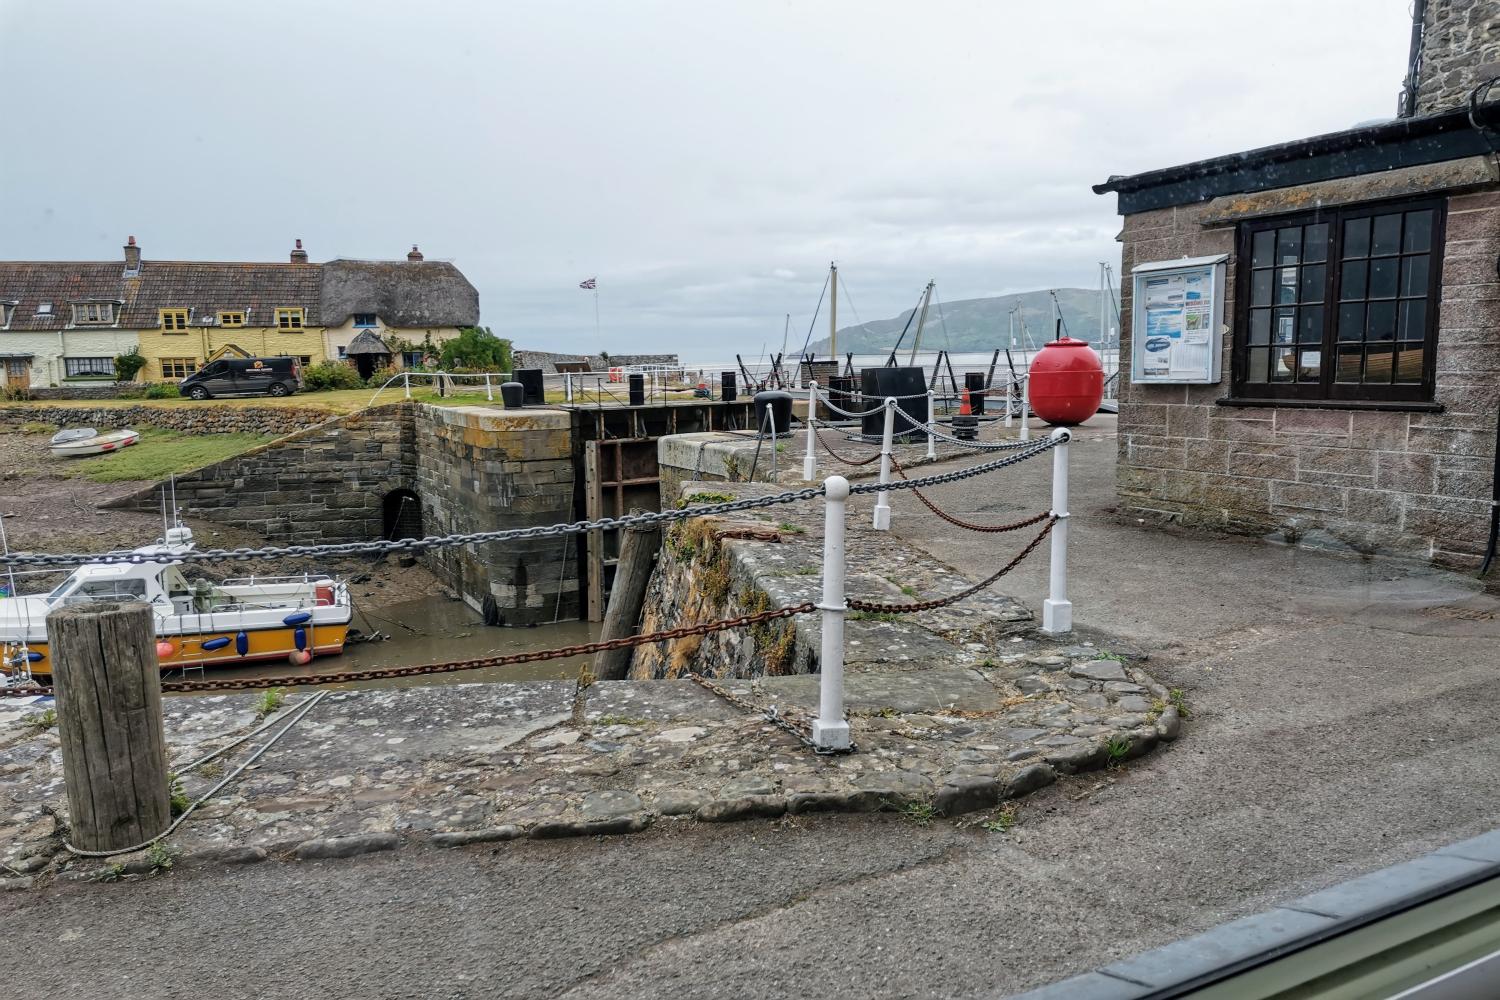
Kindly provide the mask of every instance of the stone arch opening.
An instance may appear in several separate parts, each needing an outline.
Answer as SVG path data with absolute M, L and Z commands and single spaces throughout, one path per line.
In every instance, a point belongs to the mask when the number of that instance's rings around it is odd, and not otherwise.
M 423 516 L 421 502 L 416 493 L 409 489 L 399 488 L 387 493 L 382 500 L 383 523 L 383 539 L 390 540 L 424 537 Z

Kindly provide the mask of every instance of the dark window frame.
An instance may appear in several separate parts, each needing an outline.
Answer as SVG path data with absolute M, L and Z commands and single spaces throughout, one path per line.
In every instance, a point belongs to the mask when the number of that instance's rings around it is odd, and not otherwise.
M 372 329 L 378 327 L 378 314 L 370 313 L 364 314 L 352 314 L 354 327 L 362 329 Z
M 113 357 L 87 356 L 64 356 L 64 378 L 115 378 L 116 374 Z
M 1231 399 L 1298 402 L 1315 405 L 1321 402 L 1350 404 L 1367 403 L 1430 403 L 1434 400 L 1438 332 L 1447 207 L 1444 197 L 1363 202 L 1307 212 L 1253 219 L 1240 223 L 1237 234 L 1234 323 L 1231 359 Z M 1430 245 L 1421 378 L 1419 382 L 1387 384 L 1336 382 L 1338 363 L 1338 320 L 1343 267 L 1344 223 L 1351 220 L 1427 209 L 1434 211 Z M 1321 368 L 1318 382 L 1251 382 L 1247 381 L 1251 330 L 1252 243 L 1256 233 L 1321 223 L 1329 224 L 1324 276 L 1322 335 L 1319 345 Z M 1277 307 L 1273 281 L 1272 318 Z M 1272 275 L 1282 266 L 1278 260 L 1271 268 Z M 1399 248 L 1395 260 L 1403 259 Z

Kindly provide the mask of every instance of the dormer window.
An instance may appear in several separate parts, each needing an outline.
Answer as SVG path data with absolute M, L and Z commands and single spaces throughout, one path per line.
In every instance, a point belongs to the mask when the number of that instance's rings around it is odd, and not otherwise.
M 218 314 L 219 323 L 221 327 L 230 328 L 236 328 L 243 327 L 245 323 L 245 313 L 242 311 L 220 311 Z
M 114 323 L 115 313 L 115 302 L 84 302 L 73 304 L 73 320 L 76 325 L 105 325 Z
M 50 316 L 53 310 L 52 307 L 53 305 L 50 301 L 38 302 L 35 312 L 39 316 Z
M 376 328 L 378 324 L 377 314 L 353 314 L 353 325 L 357 328 Z
M 8 328 L 13 318 L 15 307 L 18 302 L 12 301 L 0 301 L 0 329 Z
M 302 330 L 304 325 L 304 310 L 299 307 L 283 307 L 275 309 L 276 324 L 279 329 L 286 330 Z
M 161 328 L 165 332 L 184 332 L 188 329 L 189 315 L 189 310 L 185 308 L 171 308 L 159 310 Z

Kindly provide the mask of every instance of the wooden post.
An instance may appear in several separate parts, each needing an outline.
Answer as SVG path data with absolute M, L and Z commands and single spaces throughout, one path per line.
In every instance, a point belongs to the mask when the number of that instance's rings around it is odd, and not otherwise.
M 140 844 L 163 833 L 171 819 L 158 661 L 152 611 L 148 605 L 137 603 L 94 603 L 58 609 L 47 616 L 47 634 L 51 655 L 71 830 L 70 843 L 83 850 L 115 850 Z
M 625 528 L 620 544 L 619 558 L 602 627 L 601 641 L 633 635 L 640 617 L 653 566 L 653 559 L 660 545 L 661 533 L 658 527 L 653 525 Z M 598 680 L 621 680 L 628 675 L 633 656 L 633 648 L 600 651 L 595 654 L 593 672 Z M 632 509 L 631 513 L 639 513 L 639 509 Z

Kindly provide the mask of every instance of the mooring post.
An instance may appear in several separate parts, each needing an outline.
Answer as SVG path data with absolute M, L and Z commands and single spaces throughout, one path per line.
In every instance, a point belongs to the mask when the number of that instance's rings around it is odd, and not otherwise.
M 887 486 L 890 480 L 895 411 L 897 403 L 895 397 L 886 397 L 880 466 L 879 490 L 873 514 L 873 529 L 878 530 L 888 530 L 891 516 Z
M 1029 363 L 1022 382 L 1022 399 L 1020 413 L 1020 426 L 1019 439 L 1023 441 L 1030 440 L 1029 411 Z
M 848 723 L 844 716 L 843 668 L 846 603 L 845 592 L 845 513 L 851 486 L 845 477 L 834 475 L 825 480 L 825 521 L 822 578 L 822 599 L 817 606 L 821 612 L 820 689 L 819 714 L 812 724 L 812 737 L 815 747 L 832 750 L 847 750 L 851 743 Z
M 1051 530 L 1049 596 L 1044 600 L 1042 632 L 1055 635 L 1070 632 L 1072 628 L 1072 605 L 1067 596 L 1067 575 L 1066 562 L 1069 520 L 1068 505 L 1068 454 L 1072 431 L 1062 427 L 1054 429 L 1050 437 L 1059 442 L 1054 449 L 1053 470 L 1052 515 L 1057 519 Z
M 569 403 L 573 403 L 573 390 L 571 373 L 564 373 L 565 402 Z
M 403 374 L 403 378 L 405 398 L 409 399 L 411 398 L 410 375 L 409 371 L 405 371 Z
M 647 525 L 633 525 L 622 531 L 618 563 L 600 633 L 601 642 L 633 635 L 639 621 L 652 571 L 654 558 L 660 547 L 661 533 L 658 524 L 654 522 Z M 592 670 L 598 680 L 621 680 L 627 677 L 633 658 L 633 647 L 596 652 Z M 642 508 L 631 508 L 631 515 L 643 513 Z
M 806 446 L 803 467 L 803 480 L 812 481 L 816 476 L 815 425 L 817 405 L 817 381 L 809 381 L 808 390 L 808 400 Z
M 152 610 L 148 604 L 103 602 L 59 608 L 47 616 L 46 626 L 51 654 L 65 786 L 71 823 L 70 843 L 83 850 L 108 851 L 139 845 L 160 835 L 171 822 L 169 785 L 161 703 L 160 674 Z
M 936 393 L 934 389 L 929 388 L 928 395 L 927 448 L 926 457 L 930 460 L 936 459 L 935 440 L 936 417 L 935 410 Z

